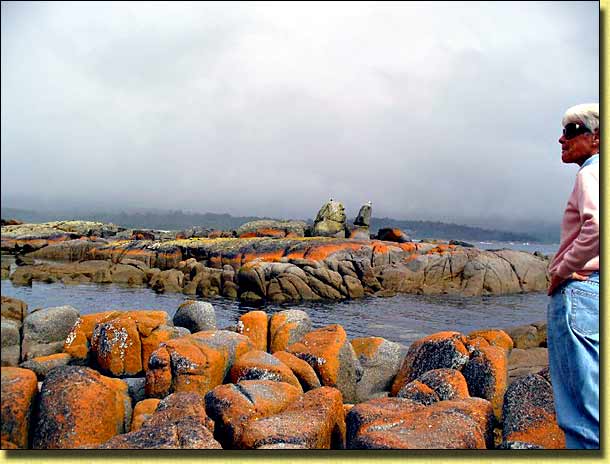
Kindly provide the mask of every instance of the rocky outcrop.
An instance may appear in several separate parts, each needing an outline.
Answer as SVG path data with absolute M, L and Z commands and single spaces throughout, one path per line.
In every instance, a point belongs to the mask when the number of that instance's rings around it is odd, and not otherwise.
M 48 255 L 54 259 L 71 260 L 76 258 L 83 261 L 76 264 L 64 265 L 38 264 L 21 266 L 10 276 L 14 283 L 30 284 L 32 280 L 50 282 L 58 280 L 68 283 L 97 282 L 117 282 L 135 285 L 147 285 L 159 292 L 173 291 L 210 297 L 220 295 L 249 302 L 269 302 L 280 303 L 311 300 L 359 298 L 368 294 L 389 294 L 393 292 L 420 293 L 449 293 L 471 295 L 482 295 L 545 290 L 548 282 L 546 271 L 548 260 L 543 257 L 519 251 L 503 250 L 490 251 L 456 245 L 372 240 L 366 237 L 348 239 L 325 237 L 292 237 L 288 235 L 282 238 L 262 237 L 240 238 L 198 238 L 174 240 L 114 240 L 105 244 L 88 244 L 81 240 L 64 241 L 59 245 L 46 247 L 36 253 L 42 254 L 48 248 Z M 107 264 L 91 264 L 92 260 Z
M 309 228 L 306 222 L 302 221 L 288 221 L 266 220 L 259 220 L 242 224 L 236 231 L 236 235 L 241 238 L 262 237 L 271 237 L 280 238 L 287 237 L 291 238 L 298 237 L 304 237 Z
M 98 222 L 84 221 L 55 221 L 51 222 L 36 224 L 23 224 L 2 226 L 2 232 L 1 245 L 2 251 L 17 252 L 29 252 L 46 246 L 54 243 L 81 238 L 88 238 L 99 237 L 104 238 L 114 236 L 119 232 L 120 228 L 112 224 L 106 224 Z

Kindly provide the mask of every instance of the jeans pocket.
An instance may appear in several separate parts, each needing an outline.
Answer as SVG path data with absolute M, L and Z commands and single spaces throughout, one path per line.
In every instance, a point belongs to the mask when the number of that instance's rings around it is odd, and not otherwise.
M 599 293 L 580 289 L 566 288 L 566 295 L 569 302 L 569 323 L 572 330 L 577 333 L 584 336 L 598 336 L 599 332 Z

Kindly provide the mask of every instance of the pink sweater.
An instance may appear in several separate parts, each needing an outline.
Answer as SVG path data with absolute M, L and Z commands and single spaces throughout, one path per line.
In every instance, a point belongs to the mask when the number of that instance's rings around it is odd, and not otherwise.
M 561 228 L 561 240 L 559 249 L 550 266 L 549 271 L 551 275 L 556 275 L 562 278 L 569 278 L 573 272 L 586 275 L 599 270 L 599 155 L 595 155 L 596 157 L 585 163 L 576 176 L 576 181 L 565 211 Z

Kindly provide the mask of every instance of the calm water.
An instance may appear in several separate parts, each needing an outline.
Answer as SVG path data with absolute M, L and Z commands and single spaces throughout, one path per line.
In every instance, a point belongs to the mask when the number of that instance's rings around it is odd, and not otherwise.
M 368 298 L 338 302 L 292 304 L 283 306 L 271 305 L 261 308 L 270 313 L 289 308 L 301 309 L 308 313 L 315 327 L 338 323 L 344 327 L 349 337 L 379 336 L 407 346 L 418 338 L 440 331 L 455 330 L 465 333 L 480 328 L 504 328 L 545 319 L 548 298 L 544 292 L 534 293 L 479 297 L 464 297 L 441 295 L 399 295 L 388 298 Z M 97 284 L 65 285 L 61 283 L 47 284 L 34 281 L 31 287 L 15 286 L 8 280 L 1 280 L 1 294 L 24 300 L 30 308 L 59 306 L 66 304 L 72 305 L 84 314 L 114 309 L 155 309 L 166 310 L 172 317 L 183 300 L 194 297 L 181 294 L 158 294 L 147 288 L 132 288 L 111 284 Z M 210 301 L 216 309 L 217 326 L 221 328 L 234 324 L 240 315 L 254 308 L 225 298 L 207 299 L 196 297 L 202 301 Z M 481 248 L 509 248 L 532 252 L 540 251 L 546 255 L 556 252 L 557 245 L 470 242 Z

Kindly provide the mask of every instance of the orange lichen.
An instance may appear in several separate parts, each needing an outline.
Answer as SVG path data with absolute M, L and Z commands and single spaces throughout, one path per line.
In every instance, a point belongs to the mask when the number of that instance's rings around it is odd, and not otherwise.
M 316 361 L 312 366 L 317 373 L 323 385 L 327 386 L 336 387 L 339 376 L 340 363 L 339 356 L 340 350 L 347 341 L 347 337 L 344 329 L 339 324 L 334 324 L 309 332 L 302 338 L 300 342 L 295 343 L 286 348 L 289 353 L 306 355 L 308 359 L 312 359 Z
M 384 339 L 379 337 L 366 337 L 364 338 L 358 338 L 351 340 L 352 347 L 353 347 L 355 352 L 358 357 L 372 358 L 376 353 L 379 348 L 384 341 Z
M 267 351 L 268 327 L 268 317 L 266 313 L 262 311 L 251 311 L 239 317 L 238 329 L 238 333 L 248 336 L 257 350 Z

